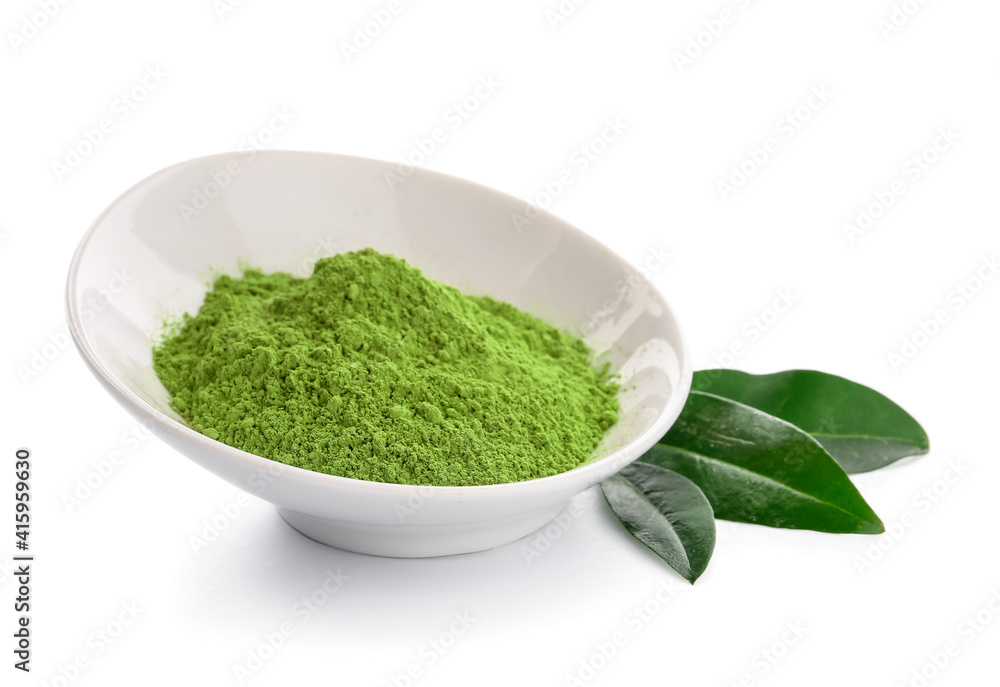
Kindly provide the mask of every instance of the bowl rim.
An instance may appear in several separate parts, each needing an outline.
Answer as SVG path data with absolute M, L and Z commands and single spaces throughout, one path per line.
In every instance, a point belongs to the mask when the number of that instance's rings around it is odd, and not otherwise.
M 658 296 L 677 333 L 679 345 L 675 352 L 680 362 L 680 377 L 658 418 L 640 435 L 625 445 L 603 457 L 557 474 L 523 481 L 471 486 L 446 486 L 401 484 L 363 480 L 318 472 L 290 465 L 236 448 L 212 439 L 167 415 L 139 396 L 120 380 L 97 354 L 86 335 L 77 303 L 76 283 L 81 264 L 91 240 L 110 213 L 140 188 L 173 169 L 237 155 L 239 151 L 228 151 L 184 160 L 160 169 L 142 178 L 117 196 L 94 220 L 81 239 L 70 260 L 65 293 L 68 330 L 85 363 L 101 384 L 134 415 L 152 421 L 157 428 L 167 431 L 182 441 L 198 445 L 207 452 L 220 454 L 229 460 L 245 464 L 246 468 L 259 470 L 278 465 L 279 474 L 274 478 L 315 482 L 314 486 L 377 492 L 385 494 L 410 495 L 417 489 L 423 498 L 469 497 L 475 495 L 495 495 L 509 491 L 544 490 L 562 483 L 601 481 L 592 479 L 593 473 L 603 473 L 610 463 L 621 462 L 619 470 L 636 459 L 654 445 L 677 419 L 690 392 L 693 369 L 687 338 L 669 302 L 654 283 L 642 274 L 637 274 L 646 288 Z M 321 157 L 385 165 L 390 169 L 396 162 L 336 153 L 283 149 L 255 150 L 256 155 L 267 157 Z M 483 184 L 442 172 L 414 167 L 411 175 L 438 177 L 444 183 L 473 186 L 482 192 L 518 202 L 523 200 Z M 540 216 L 557 223 L 626 265 L 631 264 L 609 247 L 584 231 L 544 209 L 539 208 Z M 628 458 L 623 455 L 633 452 L 636 456 Z

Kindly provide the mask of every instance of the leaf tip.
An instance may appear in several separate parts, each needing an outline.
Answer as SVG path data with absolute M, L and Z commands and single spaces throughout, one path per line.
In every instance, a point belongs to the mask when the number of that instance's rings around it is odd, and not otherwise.
M 857 532 L 860 534 L 876 535 L 885 533 L 885 526 L 879 517 L 876 514 L 873 521 L 866 521 L 863 526 Z

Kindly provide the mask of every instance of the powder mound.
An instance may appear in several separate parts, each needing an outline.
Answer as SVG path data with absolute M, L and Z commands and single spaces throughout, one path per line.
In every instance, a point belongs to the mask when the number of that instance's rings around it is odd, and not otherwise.
M 153 367 L 172 397 L 171 405 L 194 429 L 229 445 L 283 463 L 323 473 L 365 480 L 414 485 L 469 486 L 515 482 L 553 475 L 583 464 L 618 416 L 617 385 L 590 364 L 590 351 L 582 341 L 506 303 L 487 297 L 474 297 L 429 279 L 401 259 L 368 249 L 318 260 L 310 278 L 247 269 L 241 278 L 219 276 L 196 316 L 185 314 L 175 334 L 153 349 Z

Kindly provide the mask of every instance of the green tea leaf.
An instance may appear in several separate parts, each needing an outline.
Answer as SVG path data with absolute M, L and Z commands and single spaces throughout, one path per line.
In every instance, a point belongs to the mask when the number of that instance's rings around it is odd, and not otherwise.
M 755 375 L 735 370 L 715 369 L 695 372 L 692 388 L 743 403 L 793 424 L 812 435 L 848 473 L 859 473 L 878 469 L 907 456 L 926 453 L 929 449 L 929 438 L 918 422 L 898 405 L 877 391 L 838 376 L 811 370 L 792 370 L 764 375 Z
M 653 465 L 633 463 L 601 484 L 606 500 L 628 531 L 692 584 L 706 569 L 714 549 L 716 532 L 712 508 L 705 496 L 694 483 L 681 475 Z
M 665 436 L 638 460 L 680 473 L 697 484 L 710 502 L 717 518 L 776 527 L 834 532 L 876 534 L 884 531 L 884 526 L 838 464 L 815 439 L 790 423 L 735 401 L 702 392 L 692 392 L 679 418 Z

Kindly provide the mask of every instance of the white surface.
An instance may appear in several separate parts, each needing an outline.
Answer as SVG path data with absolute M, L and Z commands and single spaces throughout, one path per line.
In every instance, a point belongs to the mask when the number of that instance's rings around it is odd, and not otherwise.
M 680 414 L 691 386 L 692 361 L 675 316 L 656 289 L 623 260 L 585 234 L 548 213 L 533 213 L 530 233 L 515 230 L 510 218 L 521 210 L 518 198 L 429 170 L 412 170 L 403 182 L 395 182 L 393 163 L 326 153 L 260 150 L 249 160 L 239 152 L 208 156 L 172 165 L 133 186 L 114 201 L 87 232 L 73 258 L 68 274 L 67 307 L 70 335 L 99 381 L 132 415 L 170 445 L 232 485 L 276 505 L 287 523 L 312 539 L 354 552 L 402 557 L 421 557 L 470 553 L 510 543 L 549 523 L 576 495 L 610 477 L 651 448 Z M 170 407 L 170 395 L 153 370 L 152 348 L 165 323 L 198 311 L 214 272 L 239 275 L 241 263 L 272 271 L 310 274 L 317 248 L 328 244 L 344 252 L 372 248 L 405 259 L 433 277 L 515 305 L 587 339 L 597 364 L 619 377 L 619 418 L 583 466 L 542 479 L 476 487 L 426 487 L 358 481 L 284 465 L 215 441 L 188 427 Z M 196 215 L 185 213 L 191 190 L 233 169 L 235 174 Z M 106 284 L 124 270 L 128 282 L 113 290 Z M 614 310 L 601 320 L 591 315 L 617 299 Z
M 389 685 L 413 663 L 423 672 L 413 685 L 556 684 L 620 630 L 628 641 L 589 684 L 734 685 L 745 672 L 758 685 L 910 685 L 913 671 L 954 640 L 959 652 L 929 685 L 990 685 L 1000 671 L 1000 615 L 984 609 L 999 585 L 996 344 L 1000 281 L 995 276 L 969 301 L 955 292 L 997 251 L 998 47 L 996 2 L 927 3 L 887 40 L 876 23 L 892 13 L 892 2 L 586 3 L 553 31 L 543 13 L 556 3 L 407 2 L 380 36 L 348 65 L 338 47 L 381 3 L 245 2 L 220 21 L 210 0 L 157 5 L 119 2 L 69 3 L 16 55 L 6 40 L 0 54 L 4 105 L 0 264 L 5 293 L 2 451 L 27 444 L 35 454 L 35 673 L 27 679 L 3 663 L 1 684 L 42 684 L 81 652 L 93 661 L 73 685 L 155 683 L 237 684 L 231 667 L 285 622 L 295 633 L 247 684 Z M 542 556 L 524 560 L 533 538 L 482 554 L 415 562 L 374 558 L 327 549 L 294 533 L 265 502 L 251 501 L 209 547 L 194 553 L 189 540 L 224 510 L 236 512 L 237 491 L 155 440 L 129 438 L 132 421 L 98 385 L 66 340 L 62 300 L 68 259 L 87 226 L 124 188 L 180 159 L 237 148 L 272 121 L 274 107 L 295 114 L 272 146 L 396 159 L 440 127 L 446 135 L 424 165 L 530 199 L 566 170 L 573 179 L 549 209 L 650 271 L 688 333 L 696 369 L 742 343 L 733 365 L 756 373 L 802 366 L 840 373 L 885 392 L 923 421 L 934 445 L 931 454 L 855 481 L 888 526 L 910 523 L 863 574 L 855 565 L 880 540 L 722 524 L 716 554 L 705 576 L 690 588 L 621 531 L 593 491 L 576 500 L 578 516 Z M 863 237 L 849 244 L 841 225 L 897 178 L 907 190 Z M 733 23 L 681 74 L 670 56 L 725 7 L 732 7 Z M 724 204 L 715 183 L 770 136 L 778 151 Z M 106 116 L 114 129 L 80 167 L 59 181 L 50 165 Z M 125 461 L 70 515 L 62 496 L 115 450 Z M 887 356 L 940 309 L 949 319 L 911 361 L 894 371 Z M 916 181 L 903 168 L 949 125 L 961 135 Z M 573 153 L 601 132 L 610 116 L 629 127 L 584 171 Z M 775 122 L 808 101 L 813 86 L 833 93 L 788 140 Z M 118 640 L 103 652 L 96 635 L 133 599 L 144 610 Z M 168 74 L 134 111 L 114 102 L 156 64 Z M 765 674 L 762 654 L 797 621 L 808 630 Z M 51 337 L 63 347 L 26 386 L 17 372 Z M 465 610 L 476 620 L 431 666 L 431 647 Z M 315 613 L 296 605 L 340 567 L 340 588 Z M 468 118 L 452 110 L 488 75 L 500 83 Z M 677 589 L 646 621 L 630 614 L 664 583 Z M 0 632 L 12 633 L 14 584 L 0 582 Z M 15 31 L 35 2 L 6 2 L 0 27 Z M 783 289 L 794 303 L 763 333 L 752 320 L 767 317 Z M 980 612 L 993 621 L 970 635 L 966 618 Z M 10 499 L 12 475 L 0 469 L 0 497 Z M 7 514 L 0 554 L 13 550 Z M 949 463 L 969 466 L 951 485 Z

